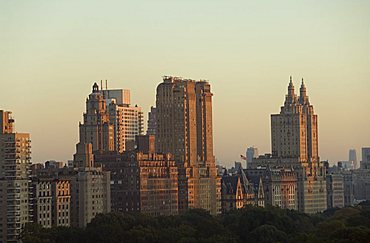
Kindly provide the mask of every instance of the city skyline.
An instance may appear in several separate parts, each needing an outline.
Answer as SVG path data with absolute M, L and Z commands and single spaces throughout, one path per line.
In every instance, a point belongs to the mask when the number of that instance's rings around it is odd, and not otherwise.
M 370 89 L 368 62 L 370 30 L 368 29 L 370 4 L 363 1 L 352 3 L 341 1 L 334 3 L 324 2 L 318 6 L 309 3 L 271 4 L 267 9 L 265 4 L 249 3 L 228 4 L 217 1 L 211 7 L 208 1 L 183 3 L 171 3 L 161 0 L 157 6 L 150 4 L 122 4 L 122 8 L 106 6 L 108 11 L 100 11 L 101 4 L 91 3 L 90 12 L 84 12 L 81 4 L 59 3 L 1 3 L 2 12 L 0 26 L 6 31 L 0 42 L 4 55 L 0 58 L 0 70 L 3 75 L 1 85 L 7 89 L 0 97 L 1 109 L 12 111 L 17 123 L 16 131 L 30 132 L 33 146 L 32 159 L 34 163 L 52 159 L 66 161 L 72 158 L 78 137 L 77 123 L 82 121 L 80 115 L 84 110 L 84 102 L 93 83 L 108 79 L 109 88 L 131 89 L 133 103 L 143 107 L 145 128 L 149 109 L 155 104 L 155 88 L 163 75 L 170 75 L 209 80 L 213 90 L 214 149 L 217 160 L 229 167 L 250 146 L 255 145 L 261 154 L 271 152 L 269 115 L 279 112 L 276 104 L 282 103 L 289 76 L 293 76 L 294 85 L 298 87 L 303 76 L 320 124 L 319 129 L 319 155 L 321 160 L 329 159 L 332 164 L 348 158 L 348 149 L 353 148 L 359 153 L 361 147 L 369 146 L 370 128 L 367 123 L 370 119 L 370 98 L 367 94 Z M 191 18 L 187 18 L 187 12 L 193 10 Z

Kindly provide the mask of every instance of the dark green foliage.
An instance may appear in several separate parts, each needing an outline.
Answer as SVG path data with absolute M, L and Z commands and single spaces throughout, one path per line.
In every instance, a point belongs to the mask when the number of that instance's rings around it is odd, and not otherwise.
M 199 209 L 193 209 L 182 215 L 153 217 L 142 214 L 120 214 L 112 213 L 98 216 L 84 229 L 60 227 L 45 229 L 36 224 L 30 224 L 26 226 L 22 235 L 23 242 L 37 243 L 78 242 L 97 242 L 101 243 L 110 242 L 181 242 L 185 243 L 200 242 L 304 242 L 368 242 L 370 238 L 370 203 L 363 203 L 355 207 L 351 207 L 340 209 L 330 209 L 320 214 L 308 215 L 291 210 L 285 210 L 274 207 L 268 207 L 264 208 L 248 206 L 242 209 L 231 211 L 226 214 L 215 217 L 210 215 L 207 211 Z

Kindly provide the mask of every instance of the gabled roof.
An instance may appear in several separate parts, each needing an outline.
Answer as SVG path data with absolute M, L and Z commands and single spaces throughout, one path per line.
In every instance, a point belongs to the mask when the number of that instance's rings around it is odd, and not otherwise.
M 253 193 L 254 189 L 253 191 L 253 184 L 252 186 L 246 175 L 243 169 L 240 167 L 238 171 L 239 176 L 240 174 L 240 179 L 243 190 L 244 193 L 248 193 L 249 194 Z
M 260 185 L 261 183 L 262 185 L 262 179 L 261 179 L 263 175 L 263 172 L 262 174 L 256 173 L 249 173 L 247 177 L 250 184 L 252 184 L 254 192 L 258 192 Z M 244 170 L 243 173 L 245 174 Z
M 223 193 L 228 194 L 235 194 L 237 190 L 238 183 L 239 177 L 236 175 L 232 175 L 230 176 L 223 176 L 222 179 L 222 185 Z

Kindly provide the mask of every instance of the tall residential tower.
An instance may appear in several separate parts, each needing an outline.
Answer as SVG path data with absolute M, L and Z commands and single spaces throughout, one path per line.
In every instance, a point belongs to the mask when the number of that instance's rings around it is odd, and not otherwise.
M 309 101 L 303 79 L 301 84 L 299 98 L 295 93 L 292 78 L 290 78 L 290 82 L 288 88 L 288 93 L 285 98 L 284 106 L 281 107 L 280 114 L 272 114 L 271 118 L 272 156 L 280 161 L 280 163 L 286 166 L 294 166 L 298 174 L 298 209 L 303 212 L 312 213 L 322 211 L 326 209 L 326 190 L 325 171 L 322 164 L 319 159 L 318 152 L 318 120 L 313 108 Z
M 0 110 L 0 242 L 18 242 L 22 230 L 26 223 L 31 222 L 30 211 L 30 204 L 29 185 L 30 175 L 29 167 L 31 163 L 30 136 L 28 133 L 18 133 L 14 132 L 13 127 L 14 120 L 11 116 L 11 112 Z
M 159 153 L 172 153 L 183 169 L 183 177 L 179 176 L 179 211 L 181 212 L 189 208 L 203 208 L 209 210 L 212 214 L 216 214 L 220 213 L 221 180 L 217 175 L 213 150 L 212 109 L 212 95 L 209 82 L 203 81 L 198 81 L 166 76 L 161 84 L 158 84 L 156 98 L 156 114 L 157 118 L 156 135 L 156 148 Z

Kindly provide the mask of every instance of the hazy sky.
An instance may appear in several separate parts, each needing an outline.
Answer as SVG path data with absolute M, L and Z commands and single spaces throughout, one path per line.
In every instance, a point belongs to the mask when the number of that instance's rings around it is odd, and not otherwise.
M 85 109 L 85 100 L 94 81 L 108 78 L 110 87 L 130 89 L 133 103 L 143 107 L 145 114 L 145 124 L 150 106 L 155 104 L 155 90 L 163 75 L 172 75 L 195 79 L 206 79 L 210 81 L 213 92 L 215 156 L 224 164 L 230 165 L 244 153 L 247 146 L 256 145 L 261 153 L 270 152 L 270 114 L 279 112 L 285 96 L 290 74 L 298 91 L 301 77 L 304 77 L 310 99 L 319 118 L 319 152 L 321 159 L 329 159 L 331 163 L 348 159 L 348 150 L 356 147 L 359 160 L 361 147 L 370 145 L 370 1 L 343 0 L 293 1 L 172 0 L 130 1 L 2 1 L 0 3 L 0 109 L 11 110 L 16 120 L 17 132 L 31 132 L 32 142 L 33 162 L 43 162 L 49 159 L 65 161 L 72 158 L 78 138 L 78 124 Z

